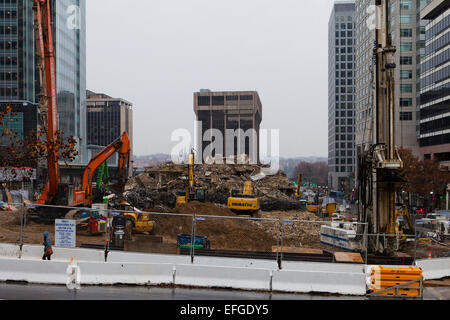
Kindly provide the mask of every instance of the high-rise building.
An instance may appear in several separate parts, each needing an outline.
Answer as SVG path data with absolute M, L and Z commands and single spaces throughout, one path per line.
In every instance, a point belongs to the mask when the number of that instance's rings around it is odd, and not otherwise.
M 89 159 L 93 158 L 97 153 L 117 139 L 126 131 L 130 139 L 131 146 L 130 159 L 133 159 L 133 116 L 132 103 L 120 98 L 113 98 L 107 95 L 101 93 L 97 93 L 87 90 L 86 96 L 87 98 L 87 141 L 88 155 Z M 117 165 L 117 153 L 111 157 L 108 163 L 112 165 Z
M 346 1 L 344 2 L 335 2 L 329 22 L 329 54 L 328 58 L 329 66 L 329 75 L 328 90 L 329 94 L 328 117 L 328 130 L 329 144 L 328 148 L 329 172 L 329 186 L 336 190 L 347 190 L 353 186 L 355 166 L 354 159 L 354 142 L 355 138 L 354 127 L 354 62 L 355 53 L 354 51 L 355 39 L 354 29 L 355 7 L 355 1 Z
M 218 130 L 221 134 L 223 139 L 222 150 L 212 150 L 211 156 L 221 158 L 232 155 L 237 156 L 248 155 L 251 161 L 259 162 L 259 140 L 260 124 L 262 120 L 262 106 L 260 98 L 256 91 L 238 91 L 212 92 L 209 90 L 202 90 L 194 94 L 194 110 L 196 115 L 197 121 L 202 122 L 200 136 L 203 142 L 198 144 L 202 146 L 202 160 L 206 160 L 203 156 L 208 147 L 213 141 L 214 130 Z M 227 139 L 227 130 L 232 130 L 236 135 Z
M 411 149 L 415 155 L 419 155 L 419 147 L 417 139 L 417 110 L 419 91 L 419 78 L 418 71 L 420 67 L 420 56 L 424 43 L 421 37 L 423 31 L 417 14 L 426 1 L 408 0 L 398 0 L 390 2 L 390 19 L 389 23 L 392 42 L 397 49 L 395 61 L 397 66 L 395 73 L 395 144 L 399 147 Z M 356 0 L 356 153 L 358 157 L 372 142 L 374 93 L 373 80 L 373 51 L 375 44 L 376 13 L 374 0 Z
M 63 131 L 66 137 L 73 136 L 77 140 L 80 156 L 76 159 L 75 163 L 86 163 L 89 161 L 86 150 L 87 143 L 86 138 L 86 45 L 86 0 L 52 0 L 51 5 L 54 24 L 53 30 L 54 34 L 56 61 L 56 70 L 59 124 L 59 128 Z
M 86 133 L 85 129 L 86 115 L 85 89 L 86 85 L 85 26 L 85 0 L 52 0 L 51 4 L 56 62 L 56 70 L 59 124 L 59 129 L 63 130 L 66 137 L 73 136 L 78 142 L 79 156 L 76 162 L 87 162 L 86 151 Z M 0 0 L 0 105 L 11 105 L 14 112 L 17 105 L 19 110 L 25 106 L 35 107 L 37 103 L 39 86 L 36 67 L 36 57 L 34 27 L 33 1 Z M 27 124 L 37 130 L 37 116 L 24 119 Z M 31 119 L 36 121 L 34 125 L 30 123 Z
M 435 159 L 446 165 L 450 166 L 450 1 L 440 0 L 434 0 L 421 11 L 421 17 L 426 24 L 425 29 L 426 36 L 425 53 L 421 60 L 420 93 L 420 114 L 419 137 L 421 155 L 426 159 Z

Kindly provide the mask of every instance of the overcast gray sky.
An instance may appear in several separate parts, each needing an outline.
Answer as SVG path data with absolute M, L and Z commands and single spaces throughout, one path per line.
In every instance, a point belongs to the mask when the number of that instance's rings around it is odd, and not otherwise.
M 170 139 L 173 131 L 179 128 L 194 130 L 193 92 L 203 88 L 215 90 L 258 90 L 263 106 L 263 118 L 262 127 L 268 129 L 280 129 L 280 154 L 285 157 L 306 156 L 327 156 L 328 142 L 328 61 L 328 22 L 334 0 L 87 0 L 87 81 L 88 89 L 131 101 L 134 105 L 134 146 L 136 155 L 159 153 L 169 153 L 175 145 Z

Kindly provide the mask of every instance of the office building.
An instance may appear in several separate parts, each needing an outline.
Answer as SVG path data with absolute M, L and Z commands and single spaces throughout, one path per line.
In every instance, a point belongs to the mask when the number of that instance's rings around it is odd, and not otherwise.
M 422 19 L 426 24 L 425 29 L 426 36 L 425 53 L 421 61 L 420 89 L 420 117 L 419 134 L 420 150 L 421 154 L 424 159 L 435 159 L 450 167 L 450 1 L 442 0 L 434 0 L 422 10 L 420 15 Z
M 132 103 L 120 98 L 113 98 L 105 94 L 97 93 L 87 90 L 86 96 L 87 98 L 87 117 L 86 128 L 87 132 L 88 156 L 90 160 L 92 158 L 105 147 L 120 137 L 125 132 L 129 135 L 132 148 L 133 142 L 133 116 Z M 110 158 L 108 163 L 112 165 L 117 165 L 118 155 L 117 153 Z M 129 157 L 133 160 L 133 148 Z
M 201 148 L 202 160 L 209 156 L 222 159 L 228 156 L 243 157 L 248 156 L 250 161 L 255 162 L 259 162 L 259 152 L 260 124 L 262 120 L 262 106 L 260 98 L 256 91 L 236 91 L 214 92 L 207 90 L 202 90 L 194 94 L 194 109 L 197 121 L 202 122 L 202 126 L 199 135 L 202 139 Z M 206 154 L 208 151 L 208 147 L 213 142 L 213 129 L 217 130 L 221 133 L 223 140 L 222 148 L 218 150 L 212 150 L 210 155 Z M 231 130 L 237 135 L 227 138 L 227 131 Z
M 87 162 L 86 151 L 86 139 L 85 124 L 86 120 L 85 89 L 86 85 L 85 26 L 85 0 L 52 0 L 51 4 L 56 62 L 57 94 L 59 118 L 59 129 L 64 131 L 65 137 L 72 136 L 78 141 L 78 148 L 80 155 L 75 162 Z M 40 88 L 36 68 L 36 53 L 35 49 L 33 1 L 0 0 L 0 104 L 4 106 L 7 104 L 13 106 L 13 111 L 16 111 L 15 106 L 20 106 L 18 110 L 24 106 L 36 107 Z M 37 117 L 32 117 L 24 120 L 29 126 L 32 119 L 37 122 L 32 126 L 36 129 L 38 128 Z M 17 128 L 13 130 L 23 131 L 24 128 Z
M 417 138 L 417 105 L 419 88 L 418 73 L 421 48 L 423 44 L 421 37 L 422 30 L 417 13 L 425 1 L 399 0 L 391 2 L 389 27 L 393 45 L 397 48 L 395 60 L 397 67 L 395 71 L 395 142 L 398 147 L 410 149 L 415 155 L 419 155 L 419 148 Z M 374 7 L 375 2 L 371 0 L 361 0 L 356 2 L 356 141 L 357 155 L 361 154 L 372 142 L 374 93 L 373 82 L 373 50 L 375 43 Z
M 328 147 L 329 173 L 329 186 L 335 190 L 343 191 L 352 188 L 355 168 L 354 157 L 354 44 L 354 25 L 355 5 L 354 1 L 346 1 L 344 2 L 335 2 L 329 22 L 329 75 L 328 90 L 329 94 L 328 117 L 328 131 L 329 143 Z

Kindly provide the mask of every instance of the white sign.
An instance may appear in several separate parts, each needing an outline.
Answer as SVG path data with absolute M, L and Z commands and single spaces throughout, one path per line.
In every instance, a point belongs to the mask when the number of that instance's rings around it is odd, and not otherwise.
M 55 220 L 55 247 L 66 248 L 76 248 L 76 220 Z

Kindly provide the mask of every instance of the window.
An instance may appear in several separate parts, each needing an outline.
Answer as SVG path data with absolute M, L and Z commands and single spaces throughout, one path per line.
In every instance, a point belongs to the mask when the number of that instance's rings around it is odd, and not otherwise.
M 400 78 L 403 79 L 412 79 L 412 70 L 400 70 Z
M 403 65 L 412 65 L 412 57 L 411 57 L 404 56 L 400 57 L 400 64 Z
M 412 29 L 402 29 L 404 28 L 400 29 L 400 36 L 403 37 L 412 37 Z
M 400 10 L 412 10 L 413 8 L 413 1 L 411 0 L 401 0 L 400 3 Z
M 412 51 L 413 47 L 412 46 L 412 42 L 401 42 L 400 45 L 400 51 Z
M 409 24 L 413 23 L 413 16 L 411 15 L 400 15 L 400 23 L 403 24 Z
M 403 93 L 411 93 L 412 91 L 412 84 L 401 84 L 400 87 L 400 92 Z
M 253 96 L 251 95 L 241 95 L 240 98 L 241 101 L 251 101 L 253 100 Z
M 413 119 L 412 112 L 400 112 L 400 121 L 412 121 Z
M 212 99 L 212 105 L 215 106 L 223 106 L 225 103 L 225 97 L 223 96 L 213 96 Z
M 231 96 L 227 96 L 226 99 L 228 101 L 238 101 L 238 97 L 239 98 L 237 95 L 233 95 Z
M 412 98 L 400 98 L 400 106 L 403 107 L 411 107 L 412 105 Z
M 211 102 L 209 101 L 211 101 L 210 96 L 199 96 L 198 99 L 198 105 L 201 106 L 210 106 Z

